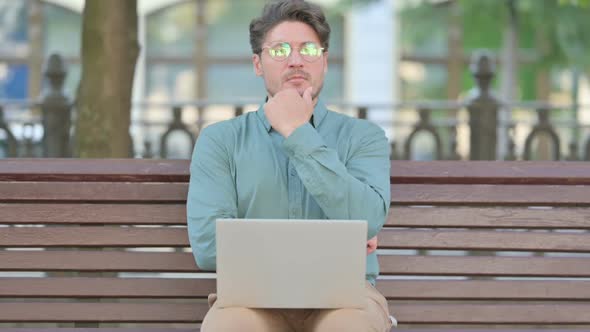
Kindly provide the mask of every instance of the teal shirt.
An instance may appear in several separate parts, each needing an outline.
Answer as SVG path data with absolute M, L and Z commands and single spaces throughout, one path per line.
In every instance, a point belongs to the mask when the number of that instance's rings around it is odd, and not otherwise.
M 346 116 L 326 109 L 325 105 L 318 101 L 311 122 L 297 128 L 287 139 L 272 129 L 261 106 L 257 111 L 211 125 L 202 130 L 195 146 L 190 168 L 190 183 L 187 201 L 188 233 L 191 246 L 198 266 L 203 270 L 216 270 L 215 220 L 219 218 L 342 219 L 368 220 L 368 239 L 374 237 L 380 230 L 385 221 L 390 201 L 390 176 L 389 145 L 382 129 L 371 122 Z M 377 257 L 374 253 L 367 257 L 367 280 L 374 284 L 379 272 Z

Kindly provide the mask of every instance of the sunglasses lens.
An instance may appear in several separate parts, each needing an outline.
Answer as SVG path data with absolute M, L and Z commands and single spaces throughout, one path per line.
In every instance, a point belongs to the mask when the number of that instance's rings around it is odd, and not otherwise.
M 321 49 L 314 43 L 306 43 L 301 49 L 300 51 L 301 55 L 306 56 L 313 57 L 317 57 L 321 55 Z
M 316 44 L 317 43 L 309 42 L 301 46 L 298 50 L 299 53 L 304 60 L 308 62 L 313 62 L 317 60 L 322 56 L 323 52 L 323 48 Z M 278 43 L 268 48 L 269 54 L 274 60 L 279 61 L 283 61 L 287 59 L 291 54 L 292 48 L 290 44 L 286 42 L 281 42 L 283 43 Z
M 290 54 L 291 52 L 291 48 L 289 44 L 287 43 L 281 43 L 269 48 L 269 53 L 272 58 L 278 60 L 283 60 L 287 58 Z

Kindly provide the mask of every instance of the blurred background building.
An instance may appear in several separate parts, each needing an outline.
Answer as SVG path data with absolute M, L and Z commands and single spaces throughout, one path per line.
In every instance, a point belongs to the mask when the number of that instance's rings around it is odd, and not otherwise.
M 544 159 L 590 159 L 590 108 L 589 65 L 585 60 L 590 40 L 587 19 L 590 9 L 573 1 L 541 0 L 314 0 L 326 9 L 332 29 L 329 53 L 329 68 L 322 97 L 335 110 L 374 121 L 384 128 L 392 144 L 392 158 L 425 160 L 436 159 Z M 253 73 L 248 35 L 248 23 L 261 12 L 265 0 L 138 0 L 140 55 L 137 63 L 134 87 L 131 135 L 134 143 L 132 157 L 188 158 L 195 138 L 204 126 L 257 108 L 265 96 L 263 81 Z M 80 55 L 83 0 L 0 0 L 0 105 L 4 111 L 0 123 L 0 157 L 42 156 L 43 151 L 42 97 L 50 85 L 44 74 L 50 54 L 59 54 L 65 63 L 66 77 L 62 92 L 72 102 L 80 77 Z M 482 104 L 476 101 L 485 88 L 474 77 L 475 73 L 485 69 L 486 59 L 490 59 L 493 94 Z M 486 130 L 476 126 L 477 122 L 493 126 L 496 137 L 474 141 L 474 135 Z M 485 118 L 477 119 L 488 108 L 498 123 L 486 123 Z M 491 150 L 486 157 L 479 154 L 487 145 Z M 173 108 L 179 120 L 175 125 Z

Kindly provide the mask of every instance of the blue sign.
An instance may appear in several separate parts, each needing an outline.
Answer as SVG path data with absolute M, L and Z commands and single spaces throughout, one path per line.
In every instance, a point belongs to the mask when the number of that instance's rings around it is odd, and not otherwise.
M 29 69 L 26 64 L 19 64 L 17 65 L 8 65 L 6 70 L 0 70 L 0 99 L 28 99 L 28 77 Z

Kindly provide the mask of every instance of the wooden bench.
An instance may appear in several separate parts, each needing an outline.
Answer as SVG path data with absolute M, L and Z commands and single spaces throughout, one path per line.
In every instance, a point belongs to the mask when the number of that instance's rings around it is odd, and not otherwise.
M 490 329 L 521 330 L 583 328 L 590 330 L 590 164 L 545 162 L 420 162 L 394 161 L 392 165 L 392 208 L 379 242 L 382 275 L 377 286 L 388 298 L 391 311 L 400 322 L 399 330 L 469 330 Z M 188 247 L 185 225 L 185 204 L 189 161 L 135 160 L 29 160 L 9 159 L 0 162 L 0 330 L 7 331 L 13 327 L 47 328 L 56 327 L 127 327 L 182 330 L 195 332 L 207 311 L 206 296 L 215 290 L 214 276 L 197 268 Z

